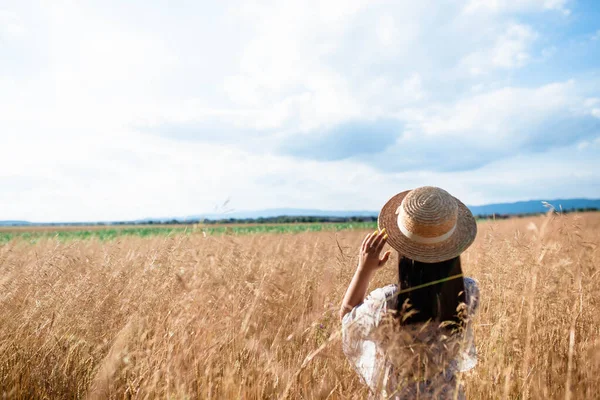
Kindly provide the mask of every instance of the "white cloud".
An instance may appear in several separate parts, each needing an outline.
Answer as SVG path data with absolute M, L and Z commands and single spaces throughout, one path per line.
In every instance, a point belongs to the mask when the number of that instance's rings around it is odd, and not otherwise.
M 532 89 L 508 87 L 467 98 L 458 102 L 450 107 L 435 108 L 428 113 L 432 116 L 422 123 L 423 132 L 428 135 L 450 135 L 454 134 L 465 135 L 471 134 L 470 140 L 481 140 L 495 146 L 499 144 L 508 145 L 504 140 L 511 142 L 528 136 L 520 134 L 519 129 L 533 122 L 545 119 L 562 112 L 574 109 L 580 112 L 584 112 L 584 99 L 577 92 L 577 87 L 574 81 L 555 83 Z M 511 135 L 504 139 L 502 135 Z
M 393 17 L 390 15 L 382 15 L 379 19 L 376 29 L 377 35 L 381 43 L 384 47 L 388 47 L 392 46 L 396 43 L 399 32 Z
M 527 64 L 532 58 L 530 53 L 531 47 L 538 35 L 532 28 L 526 25 L 513 23 L 506 28 L 505 32 L 498 36 L 495 42 L 491 47 L 474 52 L 465 57 L 462 61 L 464 68 L 474 75 L 489 73 L 493 68 L 508 69 L 520 68 Z
M 534 196 L 533 187 L 544 196 L 599 195 L 598 182 L 591 176 L 574 175 L 600 166 L 590 158 L 597 140 L 571 133 L 582 147 L 570 146 L 559 158 L 561 142 L 542 143 L 539 151 L 528 149 L 543 123 L 561 118 L 599 118 L 597 86 L 585 81 L 543 77 L 544 50 L 553 46 L 533 22 L 517 22 L 519 13 L 569 10 L 567 1 L 473 2 L 466 9 L 430 0 L 421 2 L 357 1 L 244 3 L 227 7 L 221 3 L 188 4 L 181 10 L 167 9 L 157 3 L 113 2 L 43 2 L 39 8 L 16 2 L 13 9 L 0 12 L 0 40 L 20 38 L 0 50 L 0 140 L 6 150 L 0 158 L 0 219 L 65 220 L 114 219 L 193 214 L 208 211 L 230 196 L 235 209 L 253 209 L 282 206 L 333 209 L 375 209 L 394 191 L 423 184 L 440 184 L 472 204 Z M 278 150 L 295 141 L 314 143 L 325 132 L 353 121 L 376 125 L 379 120 L 392 120 L 404 128 L 400 137 L 388 150 L 371 160 L 352 158 L 319 161 L 286 155 Z M 443 172 L 449 160 L 478 152 L 465 171 Z M 528 68 L 536 69 L 537 83 L 518 81 L 517 73 Z M 398 159 L 413 159 L 410 170 L 390 167 Z M 551 178 L 533 168 L 520 170 L 533 163 L 554 172 Z M 448 143 L 457 143 L 452 154 L 436 159 Z M 575 182 L 589 184 L 576 189 Z
M 286 120 L 296 115 L 301 129 L 306 130 L 333 120 L 341 120 L 359 114 L 359 107 L 350 92 L 350 84 L 340 72 L 328 66 L 323 59 L 338 47 L 349 24 L 363 5 L 359 2 L 341 3 L 336 6 L 323 1 L 309 4 L 302 2 L 285 2 L 262 8 L 245 7 L 239 12 L 241 21 L 252 25 L 255 31 L 243 51 L 239 66 L 239 74 L 225 78 L 225 88 L 232 101 L 237 104 L 269 110 L 281 127 Z M 262 23 L 255 24 L 258 17 Z M 266 123 L 271 126 L 276 124 Z
M 18 37 L 22 35 L 26 32 L 25 26 L 23 22 L 19 17 L 17 13 L 11 11 L 5 10 L 0 9 L 0 41 L 5 38 L 11 38 Z
M 590 140 L 584 140 L 580 142 L 577 144 L 577 148 L 579 151 L 583 151 L 589 149 L 591 149 L 600 150 L 600 135 Z
M 42 141 L 34 149 L 26 141 L 9 143 L 12 153 L 23 154 L 29 151 L 31 156 L 26 159 L 16 156 L 0 159 L 0 183 L 19 182 L 23 187 L 7 190 L 6 185 L 0 196 L 3 218 L 23 218 L 37 221 L 130 219 L 151 216 L 185 216 L 210 211 L 230 197 L 230 207 L 236 210 L 282 207 L 337 209 L 378 209 L 386 199 L 397 191 L 426 184 L 441 185 L 469 204 L 480 204 L 496 201 L 512 201 L 529 198 L 548 199 L 563 196 L 567 187 L 569 196 L 588 196 L 598 188 L 591 159 L 597 151 L 591 147 L 579 151 L 574 159 L 572 150 L 526 156 L 517 156 L 470 171 L 456 172 L 418 172 L 390 173 L 350 161 L 323 163 L 305 160 L 293 160 L 286 157 L 255 155 L 226 146 L 176 142 L 161 138 L 151 138 L 123 133 L 118 143 L 100 139 L 100 135 L 92 142 L 85 140 L 64 142 Z M 568 158 L 571 168 L 555 161 L 562 157 Z M 383 157 L 380 161 L 384 165 L 388 161 Z
M 551 10 L 558 11 L 565 15 L 570 15 L 570 10 L 566 7 L 570 0 L 470 0 L 464 10 L 468 12 L 493 12 L 497 13 L 520 12 L 529 12 L 541 10 Z
M 528 48 L 535 39 L 537 35 L 529 26 L 523 25 L 515 24 L 510 26 L 507 31 L 499 40 L 492 54 L 492 61 L 494 66 L 505 68 L 511 68 L 523 66 L 529 60 L 530 56 L 527 52 Z

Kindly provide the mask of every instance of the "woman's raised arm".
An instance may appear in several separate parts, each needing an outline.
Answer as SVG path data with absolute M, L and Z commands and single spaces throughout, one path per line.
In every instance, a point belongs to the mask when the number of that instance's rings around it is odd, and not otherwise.
M 385 264 L 389 258 L 391 252 L 387 251 L 380 259 L 380 254 L 387 240 L 387 236 L 385 229 L 381 231 L 376 231 L 366 236 L 362 243 L 359 253 L 359 261 L 357 269 L 349 285 L 342 302 L 339 314 L 341 320 L 342 318 L 355 307 L 363 302 L 371 278 L 374 272 Z

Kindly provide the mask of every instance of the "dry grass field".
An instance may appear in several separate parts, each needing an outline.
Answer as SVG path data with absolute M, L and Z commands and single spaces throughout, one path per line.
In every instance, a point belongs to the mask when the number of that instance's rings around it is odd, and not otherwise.
M 9 399 L 56 398 L 84 398 L 257 399 L 264 398 L 323 399 L 365 398 L 368 393 L 340 351 L 338 306 L 355 267 L 358 247 L 366 231 L 329 232 L 227 236 L 182 235 L 170 237 L 126 237 L 105 243 L 94 239 L 61 242 L 46 238 L 35 244 L 16 240 L 0 246 L 0 397 Z M 463 256 L 464 271 L 479 280 L 482 297 L 475 328 L 480 364 L 465 376 L 468 399 L 591 399 L 600 397 L 600 212 L 480 223 L 477 241 Z M 372 284 L 372 288 L 396 280 L 395 256 Z

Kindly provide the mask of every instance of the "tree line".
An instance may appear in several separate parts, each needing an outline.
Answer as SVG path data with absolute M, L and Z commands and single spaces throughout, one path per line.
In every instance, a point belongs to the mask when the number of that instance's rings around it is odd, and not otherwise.
M 150 221 L 146 224 L 198 224 L 198 223 L 210 225 L 235 224 L 279 224 L 302 223 L 341 223 L 364 222 L 377 222 L 377 216 L 328 217 L 322 216 L 277 216 L 275 217 L 245 218 L 198 219 L 194 220 L 178 220 L 174 219 L 167 221 L 156 222 Z M 518 218 L 539 215 L 544 213 L 522 213 L 518 214 L 485 214 L 475 215 L 476 219 L 483 220 Z M 586 208 L 574 208 L 567 210 L 563 209 L 561 213 L 565 214 L 573 212 L 589 212 L 600 211 L 596 207 L 588 207 Z
M 188 219 L 182 220 L 178 219 L 160 220 L 128 221 L 102 222 L 68 223 L 51 223 L 31 224 L 37 226 L 103 226 L 126 225 L 178 225 L 201 224 L 212 225 L 235 224 L 281 224 L 304 223 L 331 223 L 376 222 L 377 216 L 328 217 L 324 216 L 277 216 L 275 217 L 245 218 L 196 219 Z M 475 215 L 476 219 L 483 220 L 517 218 L 539 215 L 544 213 L 522 213 L 518 214 L 483 214 Z M 600 210 L 595 207 L 587 207 L 585 208 L 575 208 L 559 210 L 556 211 L 565 214 L 576 212 L 596 212 Z

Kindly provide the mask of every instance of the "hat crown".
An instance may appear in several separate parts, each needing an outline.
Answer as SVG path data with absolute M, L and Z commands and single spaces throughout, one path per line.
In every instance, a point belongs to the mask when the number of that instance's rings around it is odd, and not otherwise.
M 388 236 L 388 244 L 402 256 L 417 261 L 427 263 L 436 263 L 457 257 L 473 243 L 477 233 L 477 223 L 468 207 L 459 200 L 440 188 L 434 187 L 423 187 L 410 190 L 406 190 L 396 194 L 388 200 L 382 208 L 378 218 L 378 228 L 387 230 Z
M 402 225 L 402 229 L 405 230 L 418 237 L 427 238 L 436 238 L 447 234 L 453 230 L 456 226 L 458 217 L 458 205 L 454 197 L 444 190 L 436 187 L 426 186 L 411 190 L 403 200 L 399 208 L 398 223 Z

